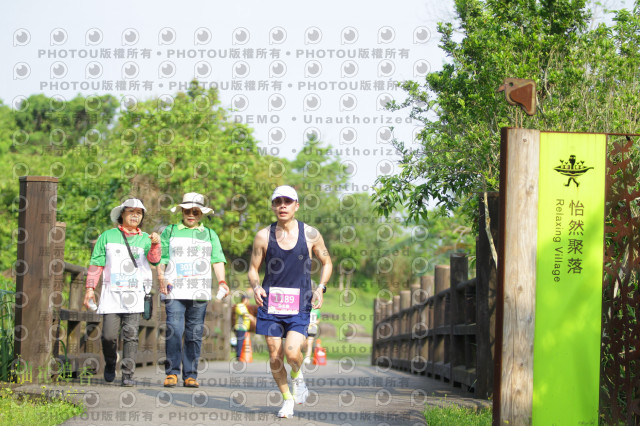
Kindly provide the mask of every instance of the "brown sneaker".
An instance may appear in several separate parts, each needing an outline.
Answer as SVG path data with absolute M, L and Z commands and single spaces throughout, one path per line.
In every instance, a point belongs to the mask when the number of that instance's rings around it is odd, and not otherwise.
M 198 388 L 199 386 L 199 384 L 195 378 L 187 378 L 184 382 L 184 387 L 189 387 Z
M 164 387 L 175 387 L 177 384 L 177 375 L 175 375 L 171 374 L 173 375 L 168 375 L 165 379 L 164 383 Z

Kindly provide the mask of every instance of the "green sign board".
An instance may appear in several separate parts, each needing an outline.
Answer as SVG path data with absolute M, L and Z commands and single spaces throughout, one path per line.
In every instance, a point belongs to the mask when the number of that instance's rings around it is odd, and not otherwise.
M 606 135 L 597 134 L 551 133 L 540 134 L 540 156 L 534 349 L 532 419 L 533 425 L 549 425 L 598 424 L 602 281 L 603 273 Z

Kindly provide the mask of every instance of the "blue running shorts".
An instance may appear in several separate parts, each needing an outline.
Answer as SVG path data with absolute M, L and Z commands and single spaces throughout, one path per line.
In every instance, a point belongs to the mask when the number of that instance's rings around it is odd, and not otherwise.
M 256 334 L 275 337 L 285 337 L 289 331 L 295 331 L 307 337 L 307 332 L 310 321 L 310 312 L 300 312 L 296 315 L 275 315 L 266 313 L 263 308 L 258 308 L 256 327 Z

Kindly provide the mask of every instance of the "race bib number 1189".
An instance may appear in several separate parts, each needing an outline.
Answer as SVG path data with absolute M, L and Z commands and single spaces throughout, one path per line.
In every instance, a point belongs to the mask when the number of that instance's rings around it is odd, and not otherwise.
M 268 312 L 269 314 L 288 315 L 295 315 L 299 313 L 300 293 L 300 289 L 276 287 L 271 287 L 269 293 Z

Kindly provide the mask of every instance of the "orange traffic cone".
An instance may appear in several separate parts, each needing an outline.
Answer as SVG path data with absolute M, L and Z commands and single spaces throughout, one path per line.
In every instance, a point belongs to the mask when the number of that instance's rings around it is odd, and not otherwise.
M 314 349 L 313 365 L 326 365 L 327 360 L 326 359 L 326 349 L 321 346 L 321 342 L 318 338 L 316 342 L 316 346 Z
M 250 334 L 248 331 L 245 336 L 244 343 L 241 352 L 239 360 L 246 363 L 251 363 L 252 361 L 252 347 L 251 343 Z

